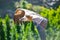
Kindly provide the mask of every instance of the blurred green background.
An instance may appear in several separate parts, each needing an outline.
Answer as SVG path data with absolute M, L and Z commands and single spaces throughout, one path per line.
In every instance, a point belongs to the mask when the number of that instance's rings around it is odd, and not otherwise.
M 20 25 L 16 24 L 18 25 L 14 24 L 14 21 L 10 18 L 13 18 L 14 13 L 17 8 L 22 8 L 34 11 L 38 13 L 42 16 L 48 19 L 48 24 L 46 28 L 46 33 L 47 37 L 46 35 L 46 40 L 60 40 L 60 5 L 59 7 L 60 3 L 60 0 L 54 0 L 56 1 L 52 0 L 42 0 L 44 1 L 40 0 L 0 0 L 0 40 L 40 40 L 40 38 L 38 32 L 36 28 L 33 24 L 32 22 L 26 23 L 27 24 L 22 23 L 22 25 L 18 24 Z M 8 15 L 6 15 L 7 13 Z M 9 15 L 9 17 L 7 16 Z M 27 28 L 24 28 L 25 27 Z

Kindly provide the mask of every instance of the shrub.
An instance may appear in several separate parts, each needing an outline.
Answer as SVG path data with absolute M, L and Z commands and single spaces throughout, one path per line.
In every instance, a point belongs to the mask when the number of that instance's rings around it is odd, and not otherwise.
M 1 38 L 0 39 L 3 40 L 35 40 L 35 39 L 39 40 L 38 32 L 36 28 L 36 26 L 35 28 L 33 22 L 24 22 L 21 24 L 14 24 L 14 21 L 9 18 L 8 15 L 5 17 L 5 19 L 0 18 L 0 36 Z

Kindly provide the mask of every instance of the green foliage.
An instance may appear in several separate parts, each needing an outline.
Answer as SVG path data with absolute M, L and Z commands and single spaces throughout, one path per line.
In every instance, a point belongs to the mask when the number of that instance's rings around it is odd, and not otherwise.
M 8 15 L 6 15 L 5 19 L 0 18 L 0 40 L 40 40 L 40 38 L 37 30 L 35 24 L 34 26 L 33 22 L 24 22 L 21 24 L 14 24 L 14 21 L 10 19 Z M 17 4 L 18 4 L 17 9 L 19 7 L 24 8 L 38 12 L 40 15 L 48 19 L 48 24 L 46 28 L 46 33 L 47 37 L 46 35 L 46 40 L 60 40 L 60 6 L 55 10 L 51 8 L 52 9 L 48 9 L 42 6 L 38 6 L 34 5 L 31 4 L 26 2 L 27 1 L 21 0 L 22 1 L 18 3 L 18 1 Z
M 33 25 L 34 25 L 33 22 L 23 22 L 22 24 L 14 24 L 14 21 L 10 19 L 8 15 L 6 15 L 5 19 L 0 18 L 0 40 L 39 40 L 38 36 L 39 37 L 37 32 L 38 32 L 36 29 Z M 34 27 L 34 28 L 33 28 Z M 34 30 L 33 29 L 34 29 Z M 37 31 L 37 32 L 36 32 Z M 34 37 L 35 36 L 35 37 Z
M 33 22 L 24 22 L 21 24 L 14 24 L 14 21 L 12 19 L 11 20 L 7 14 L 5 18 L 6 19 L 2 19 L 0 16 L 0 40 L 40 40 L 40 38 L 37 30 L 35 24 L 34 26 Z M 31 5 L 33 4 L 26 2 L 28 1 L 22 0 L 20 2 L 16 2 L 16 8 L 19 8 L 17 7 L 22 8 L 23 8 L 35 11 L 37 12 L 42 16 L 48 19 L 48 24 L 46 28 L 46 33 L 47 37 L 46 35 L 46 40 L 60 40 L 60 6 L 55 10 L 51 8 L 52 9 L 48 9 L 42 6 Z
M 0 37 L 1 35 L 0 40 L 5 40 L 5 36 L 3 28 L 4 28 L 2 21 L 2 18 L 0 18 Z
M 60 34 L 60 5 L 56 10 L 52 9 L 53 8 L 49 9 L 42 7 L 40 12 L 39 13 L 40 15 L 48 19 L 48 24 L 46 29 L 48 30 L 46 30 L 47 34 L 47 40 L 60 40 L 58 36 L 59 35 L 60 36 L 59 32 Z
M 40 40 L 40 38 L 37 30 L 35 24 L 34 26 L 33 22 L 24 22 L 21 24 L 14 24 L 14 21 L 12 19 L 11 20 L 7 14 L 5 18 L 6 19 L 2 19 L 0 16 L 0 40 Z M 46 30 L 46 40 L 60 40 L 59 36 L 60 38 L 60 5 L 59 8 L 58 8 L 55 10 L 51 8 L 52 9 L 48 9 L 43 7 L 39 7 L 41 10 L 42 11 L 38 10 L 40 11 L 39 14 L 44 17 L 48 19 L 48 24 Z M 36 12 L 38 9 L 36 10 L 35 8 Z
M 52 30 L 59 30 L 60 28 L 60 5 L 59 8 L 58 8 L 55 10 L 51 8 L 52 9 L 48 9 L 46 8 L 42 9 L 42 12 L 41 10 L 40 15 L 48 19 L 49 23 L 48 24 L 49 29 L 50 27 L 54 29 Z

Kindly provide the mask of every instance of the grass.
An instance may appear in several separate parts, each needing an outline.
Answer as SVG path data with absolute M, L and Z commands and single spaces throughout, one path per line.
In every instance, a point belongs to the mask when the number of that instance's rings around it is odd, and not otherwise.
M 5 19 L 0 18 L 0 40 L 41 40 L 41 39 L 38 32 L 36 26 L 32 23 L 34 22 L 25 22 L 21 24 L 14 24 L 14 21 L 12 20 L 7 16 Z M 46 29 L 46 40 L 60 40 L 60 30 L 54 30 L 50 27 L 51 28 Z

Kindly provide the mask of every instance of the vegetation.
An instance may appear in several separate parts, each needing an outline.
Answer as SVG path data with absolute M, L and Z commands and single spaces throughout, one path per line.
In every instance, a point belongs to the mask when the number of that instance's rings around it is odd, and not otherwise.
M 50 40 L 60 40 L 59 36 L 60 36 L 59 32 L 60 34 L 60 6 L 55 10 L 51 8 L 51 9 L 44 8 L 44 7 L 40 9 L 42 9 L 40 13 L 41 15 L 42 16 L 48 19 L 48 24 L 46 28 L 47 30 L 46 29 L 47 33 L 47 39 Z
M 8 17 L 8 14 L 5 18 L 5 19 L 0 18 L 0 40 L 40 40 L 39 34 L 37 30 L 35 24 L 34 26 L 33 22 L 25 22 L 21 24 L 14 24 L 14 21 Z M 60 5 L 59 8 L 58 8 L 55 10 L 51 8 L 52 9 L 43 8 L 45 7 L 40 7 L 41 11 L 39 13 L 40 15 L 48 19 L 49 23 L 48 21 L 48 26 L 46 28 L 46 36 L 47 34 L 46 39 L 49 40 L 60 40 L 59 36 L 60 38 Z
M 14 21 L 8 17 L 8 14 L 3 20 L 0 16 L 0 40 L 40 40 L 41 38 L 40 39 L 39 34 L 37 30 L 35 24 L 34 26 L 33 22 L 24 22 L 21 24 L 14 24 Z M 21 4 L 17 3 L 22 6 L 17 6 L 16 8 L 20 7 L 23 8 L 27 9 L 32 10 L 39 13 L 40 15 L 48 19 L 48 24 L 45 31 L 46 31 L 46 40 L 60 40 L 60 6 L 56 9 L 51 9 L 53 8 L 49 9 L 48 9 L 42 6 L 39 6 L 33 5 L 29 3 L 27 5 L 27 3 L 22 1 L 22 3 Z
M 7 15 L 5 19 L 0 18 L 0 40 L 39 40 L 39 37 L 38 32 L 36 28 L 33 23 L 34 22 L 24 22 L 21 24 L 14 24 L 14 21 L 9 19 L 9 17 Z

